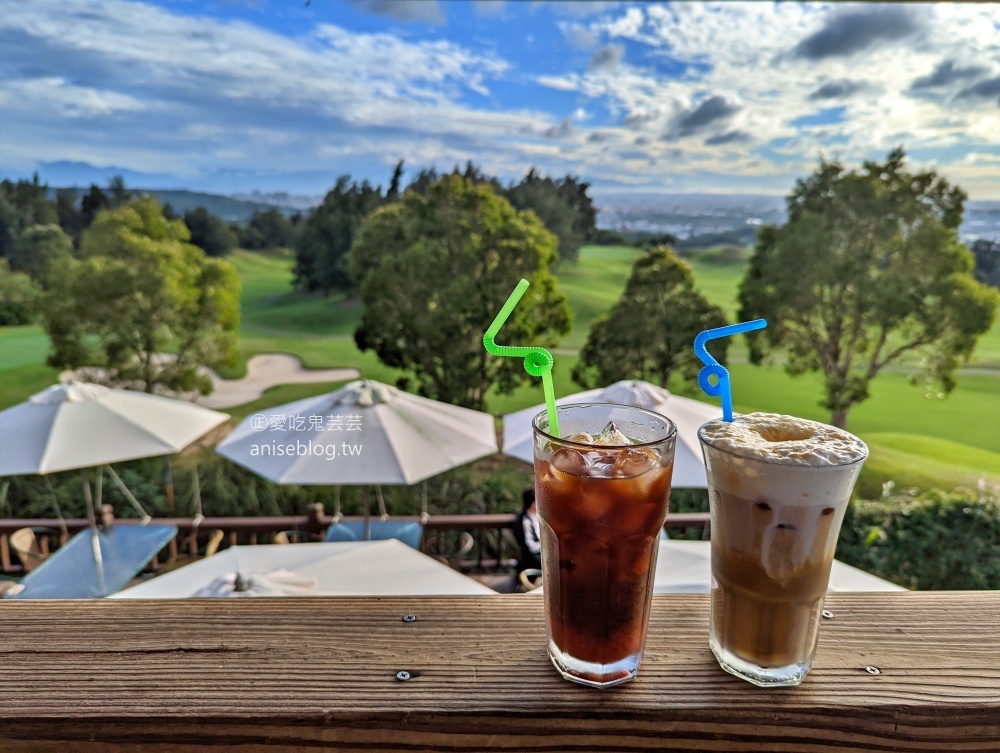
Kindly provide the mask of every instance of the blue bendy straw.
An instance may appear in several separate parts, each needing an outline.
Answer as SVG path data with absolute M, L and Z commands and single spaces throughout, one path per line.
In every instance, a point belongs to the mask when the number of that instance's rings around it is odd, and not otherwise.
M 485 349 L 494 356 L 515 357 L 523 357 L 525 372 L 542 379 L 548 422 L 549 433 L 556 438 L 560 436 L 558 420 L 555 403 L 552 369 L 554 360 L 550 352 L 543 347 L 504 346 L 495 344 L 494 339 L 529 286 L 529 280 L 521 279 L 484 335 L 483 340 Z
M 722 396 L 723 419 L 730 423 L 733 418 L 730 375 L 726 368 L 707 352 L 706 343 L 711 340 L 765 328 L 768 324 L 764 318 L 703 331 L 696 336 L 694 343 L 694 350 L 699 359 L 707 365 L 698 373 L 698 383 L 702 390 L 710 397 Z M 717 378 L 717 382 L 714 386 L 708 379 L 714 374 Z

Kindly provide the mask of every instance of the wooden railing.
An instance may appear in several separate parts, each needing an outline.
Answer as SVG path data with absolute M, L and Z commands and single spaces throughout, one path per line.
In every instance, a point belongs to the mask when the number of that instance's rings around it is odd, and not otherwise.
M 829 594 L 815 665 L 802 687 L 761 690 L 722 672 L 707 647 L 708 595 L 654 595 L 645 655 L 636 680 L 605 692 L 571 684 L 559 678 L 546 657 L 543 599 L 538 596 L 220 599 L 157 601 L 0 602 L 4 639 L 0 681 L 7 690 L 0 708 L 0 749 L 30 751 L 242 751 L 289 750 L 595 751 L 672 750 L 832 753 L 883 751 L 997 751 L 1000 742 L 1000 592 Z
M 457 565 L 465 572 L 484 572 L 508 570 L 514 566 L 518 554 L 516 542 L 510 532 L 517 517 L 512 514 L 476 514 L 472 515 L 432 515 L 425 519 L 423 548 L 426 552 L 447 557 L 458 549 L 462 532 L 472 535 L 474 547 Z M 196 521 L 191 518 L 156 518 L 153 522 L 176 525 L 180 532 L 163 556 L 166 560 L 182 554 L 198 554 L 198 532 L 221 529 L 225 534 L 223 546 L 270 543 L 279 532 L 301 533 L 300 540 L 320 540 L 335 518 L 326 514 L 323 504 L 311 505 L 306 515 L 269 517 L 210 517 Z M 52 530 L 51 541 L 46 544 L 53 549 L 65 542 L 68 537 L 88 526 L 87 519 L 0 519 L 0 568 L 4 574 L 19 574 L 22 570 L 20 563 L 11 551 L 8 536 L 16 530 L 29 527 Z M 709 515 L 704 513 L 669 514 L 665 527 L 671 530 L 707 530 Z M 110 506 L 103 506 L 101 517 L 102 525 L 140 525 L 141 521 L 134 519 L 114 518 Z M 416 516 L 393 516 L 392 520 L 405 521 L 421 520 Z M 358 521 L 361 517 L 344 517 L 349 521 Z

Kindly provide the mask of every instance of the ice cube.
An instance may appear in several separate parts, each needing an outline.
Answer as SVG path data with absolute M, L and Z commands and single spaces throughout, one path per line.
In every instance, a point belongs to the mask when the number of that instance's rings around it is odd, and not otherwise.
M 592 445 L 595 441 L 593 435 L 586 432 L 577 432 L 565 438 L 567 441 L 582 444 Z
M 632 444 L 631 440 L 619 430 L 614 421 L 610 421 L 603 430 L 594 440 L 594 444 L 605 446 L 626 446 Z
M 658 463 L 658 458 L 653 450 L 646 448 L 632 448 L 618 452 L 613 467 L 611 475 L 618 478 L 631 478 L 639 476 L 653 469 Z
M 562 472 L 580 477 L 585 477 L 590 475 L 589 468 L 591 464 L 588 453 L 569 448 L 564 448 L 557 451 L 553 456 L 551 462 L 552 466 Z

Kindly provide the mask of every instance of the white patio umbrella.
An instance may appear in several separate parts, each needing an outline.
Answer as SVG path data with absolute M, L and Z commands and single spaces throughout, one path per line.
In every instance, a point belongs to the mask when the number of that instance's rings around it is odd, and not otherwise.
M 96 520 L 91 490 L 85 468 L 106 466 L 113 479 L 144 518 L 148 517 L 111 467 L 111 463 L 176 453 L 213 428 L 229 419 L 228 415 L 175 399 L 81 382 L 70 382 L 52 386 L 30 397 L 27 401 L 0 412 L 0 475 L 43 474 L 80 469 L 84 476 L 84 492 L 94 543 L 95 561 L 100 562 L 101 555 L 96 535 Z
M 472 579 L 394 539 L 384 541 L 362 542 L 308 543 L 284 545 L 235 546 L 115 594 L 112 599 L 182 598 L 196 596 L 219 596 L 228 597 L 244 595 L 290 596 L 311 594 L 323 596 L 348 595 L 487 595 L 495 592 Z
M 335 392 L 282 405 L 248 417 L 216 449 L 221 455 L 265 478 L 279 484 L 372 485 L 410 485 L 499 451 L 492 415 L 421 397 L 369 379 L 351 382 Z
M 421 397 L 375 381 L 359 379 L 331 393 L 278 406 L 248 417 L 216 448 L 219 453 L 259 475 L 280 484 L 387 485 L 410 485 L 498 451 L 492 415 Z M 353 448 L 345 452 L 343 444 Z
M 697 434 L 698 430 L 705 422 L 720 417 L 721 411 L 718 407 L 692 399 L 673 395 L 668 390 L 648 382 L 637 380 L 623 380 L 601 389 L 584 391 L 558 399 L 557 405 L 592 402 L 613 403 L 649 409 L 668 417 L 676 424 L 678 433 L 672 482 L 673 488 L 708 488 L 703 458 Z M 539 405 L 503 416 L 503 453 L 533 463 L 533 451 L 531 421 L 546 406 Z
M 0 412 L 0 476 L 23 474 L 43 474 L 104 465 L 129 460 L 176 453 L 213 428 L 228 420 L 228 415 L 176 399 L 78 382 L 52 386 L 34 395 L 27 401 Z

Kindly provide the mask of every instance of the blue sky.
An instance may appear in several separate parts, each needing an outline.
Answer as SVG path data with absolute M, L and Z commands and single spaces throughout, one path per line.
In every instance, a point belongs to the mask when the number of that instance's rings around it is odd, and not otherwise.
M 920 165 L 934 167 L 979 199 L 1000 198 L 1000 5 L 545 2 L 402 0 L 175 0 L 0 0 L 0 176 L 39 173 L 56 185 L 122 170 L 131 184 L 242 193 L 258 190 L 320 195 L 343 173 L 384 183 L 398 158 L 412 169 L 432 165 L 444 170 L 469 159 L 507 180 L 517 180 L 532 164 L 548 174 L 574 173 L 593 183 L 596 194 L 726 192 L 784 193 L 824 155 L 856 164 L 902 144 Z

